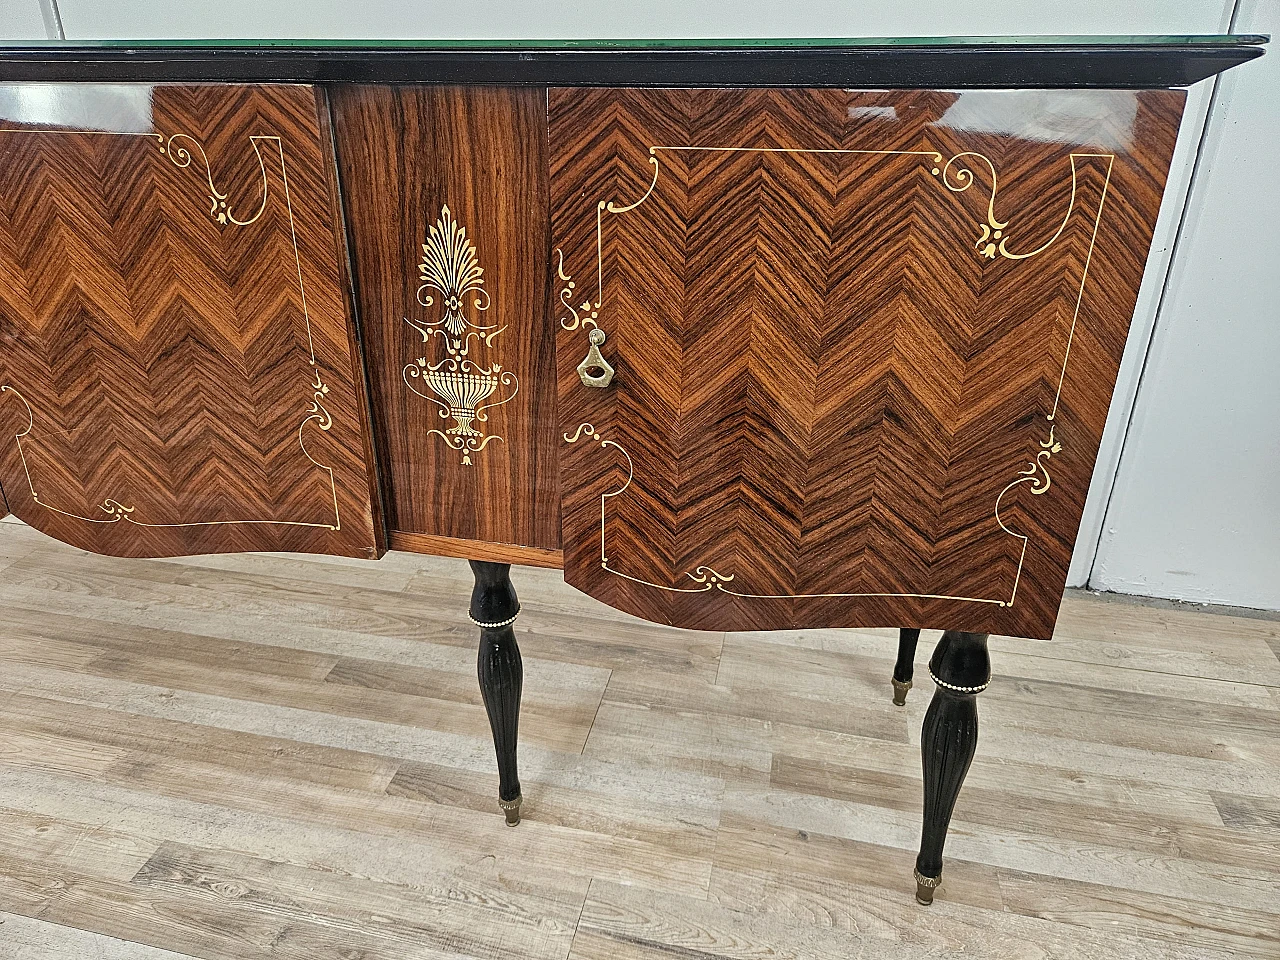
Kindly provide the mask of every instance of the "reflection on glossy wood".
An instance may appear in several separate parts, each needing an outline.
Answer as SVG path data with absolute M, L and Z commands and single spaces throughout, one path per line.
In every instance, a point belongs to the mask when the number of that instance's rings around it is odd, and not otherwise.
M 560 547 L 554 413 L 553 339 L 547 331 L 547 237 L 544 91 L 533 89 L 394 87 L 347 87 L 334 93 L 335 124 L 380 451 L 389 497 L 389 526 L 394 533 L 550 549 Z
M 140 86 L 112 89 L 130 100 L 132 120 L 123 126 L 114 112 L 63 127 L 68 118 L 50 113 L 47 125 L 4 123 L 0 143 L 0 470 L 11 510 L 30 524 L 60 539 L 97 552 L 141 556 L 253 550 L 283 550 L 373 556 L 378 552 L 364 448 L 364 410 L 347 327 L 327 128 L 310 87 Z
M 611 91 L 553 90 L 550 105 L 553 240 L 563 253 L 558 365 L 566 578 L 594 596 L 649 619 L 716 630 L 841 624 L 931 626 L 1041 637 L 1051 634 L 1181 112 L 1182 92 L 854 92 L 827 90 Z M 604 355 L 618 370 L 609 390 L 584 389 L 576 371 L 596 325 L 609 335 Z

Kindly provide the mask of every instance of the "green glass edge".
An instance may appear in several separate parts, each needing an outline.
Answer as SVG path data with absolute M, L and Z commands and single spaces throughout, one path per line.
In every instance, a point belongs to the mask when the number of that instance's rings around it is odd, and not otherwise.
M 1169 35 L 1123 36 L 1082 35 L 1078 36 L 789 38 L 644 39 L 587 40 L 581 39 L 210 39 L 60 41 L 56 40 L 26 41 L 14 45 L 57 48 L 136 49 L 161 48 L 212 49 L 256 47 L 279 49 L 340 49 L 363 50 L 390 49 L 429 50 L 495 50 L 512 49 L 608 51 L 663 49 L 827 48 L 883 46 L 912 47 L 1001 45 L 1069 46 L 1196 45 L 1212 46 L 1268 43 L 1269 37 L 1260 35 Z

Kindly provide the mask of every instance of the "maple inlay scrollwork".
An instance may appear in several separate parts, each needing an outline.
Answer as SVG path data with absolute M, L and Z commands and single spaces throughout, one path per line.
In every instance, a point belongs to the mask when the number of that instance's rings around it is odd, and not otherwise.
M 934 167 L 930 173 L 939 177 L 948 190 L 958 193 L 966 192 L 976 180 L 972 170 L 962 164 L 952 165 L 970 156 L 982 162 L 990 175 L 991 187 L 986 210 L 986 222 L 977 224 L 980 233 L 974 246 L 986 259 L 995 259 L 996 255 L 1011 260 L 1023 260 L 1036 256 L 1049 248 L 1063 233 L 1075 207 L 1078 181 L 1077 159 L 1098 158 L 1108 160 L 1108 184 L 1112 164 L 1115 158 L 1113 154 L 1093 153 L 1072 153 L 1069 157 L 1071 180 L 1070 198 L 1058 229 L 1042 244 L 1024 253 L 1011 252 L 1008 248 L 1010 220 L 1001 221 L 996 217 L 995 206 L 998 189 L 997 173 L 990 159 L 981 153 L 966 151 L 954 155 L 940 168 Z
M 261 201 L 257 212 L 247 220 L 237 219 L 228 206 L 228 194 L 218 189 L 215 185 L 210 163 L 202 145 L 192 137 L 184 133 L 171 135 L 166 142 L 158 135 L 161 141 L 160 152 L 168 156 L 175 165 L 182 168 L 192 166 L 193 154 L 182 144 L 189 143 L 198 153 L 203 164 L 203 170 L 209 191 L 210 216 L 221 224 L 230 223 L 237 226 L 247 226 L 257 221 L 266 210 L 268 195 L 268 186 L 265 162 L 258 141 L 274 141 L 283 156 L 283 148 L 279 137 L 254 135 L 249 138 L 257 159 L 261 176 Z
M 405 322 L 420 334 L 424 345 L 438 335 L 443 340 L 446 356 L 434 363 L 425 355 L 404 366 L 401 377 L 410 391 L 438 406 L 441 419 L 453 418 L 454 425 L 443 430 L 432 428 L 427 433 L 441 438 L 449 448 L 461 452 L 463 465 L 472 465 L 472 456 L 503 436 L 476 427 L 488 423 L 487 410 L 508 403 L 519 392 L 518 378 L 496 361 L 485 366 L 469 356 L 473 341 L 490 349 L 505 327 L 479 324 L 468 319 L 464 311 L 469 297 L 474 311 L 486 312 L 491 304 L 474 244 L 467 238 L 466 229 L 457 223 L 447 205 L 442 206 L 439 218 L 423 244 L 416 301 L 428 309 L 437 303 L 430 290 L 441 299 L 442 314 L 437 320 L 423 321 L 405 317 Z M 502 388 L 505 395 L 498 401 L 485 403 Z M 414 384 L 424 385 L 431 393 L 424 392 Z

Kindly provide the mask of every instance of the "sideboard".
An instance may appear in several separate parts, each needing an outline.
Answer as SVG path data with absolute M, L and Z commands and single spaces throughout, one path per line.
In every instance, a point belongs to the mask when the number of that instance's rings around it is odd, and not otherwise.
M 510 564 L 563 567 L 566 582 L 615 607 L 659 623 L 720 631 L 881 625 L 901 628 L 893 700 L 906 701 L 920 628 L 945 629 L 928 668 L 936 687 L 923 727 L 924 827 L 914 875 L 921 904 L 935 896 L 948 820 L 977 743 L 976 697 L 990 681 L 989 633 L 1050 639 L 1183 111 L 1185 87 L 1261 54 L 1264 37 L 635 43 L 51 44 L 0 51 L 0 495 L 5 509 L 46 534 L 96 553 L 145 558 L 228 551 L 300 551 L 376 559 L 389 548 L 469 558 L 476 576 L 469 616 L 480 629 L 479 678 L 498 757 L 500 806 L 515 826 L 522 801 L 516 761 L 522 675 Z

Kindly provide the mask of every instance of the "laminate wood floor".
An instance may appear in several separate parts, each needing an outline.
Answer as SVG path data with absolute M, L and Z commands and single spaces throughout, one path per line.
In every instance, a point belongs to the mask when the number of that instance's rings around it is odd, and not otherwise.
M 9 522 L 0 531 L 0 951 L 3 960 L 538 958 L 581 960 L 974 957 L 1035 958 L 1280 957 L 1280 621 L 1070 595 L 1053 643 L 992 638 L 995 679 L 980 700 L 982 740 L 952 825 L 944 883 L 934 907 L 916 906 L 911 877 L 920 812 L 919 728 L 932 688 L 923 667 L 937 634 L 924 635 L 907 709 L 892 707 L 889 679 L 897 633 L 855 630 L 725 635 L 660 628 L 612 611 L 564 586 L 557 570 L 513 569 L 524 610 L 515 627 L 527 666 L 520 752 L 526 820 L 512 831 L 496 809 L 492 747 L 475 679 L 475 630 L 465 618 L 471 576 L 464 562 L 396 554 L 377 564 L 309 557 L 241 556 L 134 562 L 87 555 Z

